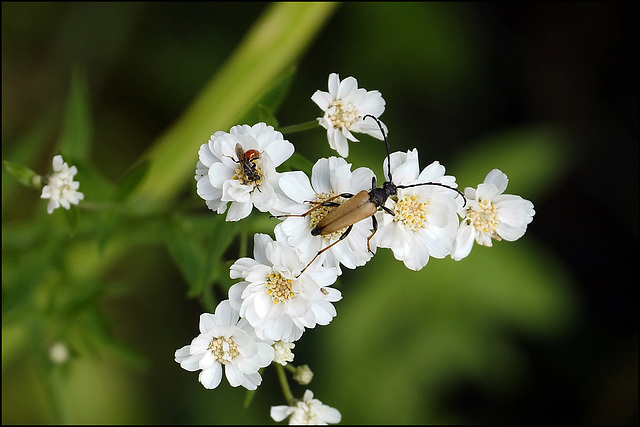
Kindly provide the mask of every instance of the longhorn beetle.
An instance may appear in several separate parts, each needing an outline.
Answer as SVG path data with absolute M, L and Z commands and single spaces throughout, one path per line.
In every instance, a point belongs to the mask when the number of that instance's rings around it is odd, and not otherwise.
M 340 237 L 334 242 L 317 252 L 311 261 L 301 270 L 300 275 L 323 253 L 339 242 L 345 239 L 352 229 L 354 224 L 368 217 L 372 218 L 373 231 L 367 239 L 367 250 L 373 254 L 370 248 L 370 241 L 376 232 L 378 225 L 375 215 L 379 208 L 394 216 L 393 211 L 384 205 L 388 198 L 397 194 L 397 189 L 402 189 L 425 185 L 436 185 L 455 191 L 463 197 L 465 207 L 466 199 L 463 193 L 456 188 L 438 182 L 429 182 L 406 185 L 395 185 L 392 180 L 389 143 L 386 135 L 379 120 L 374 115 L 364 115 L 363 120 L 370 118 L 376 120 L 384 139 L 387 153 L 388 181 L 383 182 L 381 189 L 376 187 L 376 177 L 372 177 L 372 187 L 370 191 L 363 190 L 354 195 L 350 193 L 342 193 L 331 197 L 323 202 L 319 202 L 308 211 L 302 214 L 280 215 L 275 218 L 290 217 L 305 217 L 321 206 L 331 206 L 336 207 L 321 220 L 316 225 L 311 231 L 312 236 L 320 236 L 327 235 L 346 228 Z M 340 204 L 332 201 L 340 197 L 348 199 Z

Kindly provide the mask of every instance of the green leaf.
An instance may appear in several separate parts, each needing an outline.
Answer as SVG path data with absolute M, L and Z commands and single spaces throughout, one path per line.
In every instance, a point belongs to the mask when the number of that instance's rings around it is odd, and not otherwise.
M 64 124 L 61 133 L 59 144 L 59 150 L 76 159 L 85 161 L 89 158 L 91 146 L 92 134 L 92 123 L 89 98 L 89 92 L 86 72 L 76 67 L 72 72 L 70 85 L 64 120 Z
M 144 354 L 130 346 L 122 342 L 117 340 L 110 335 L 103 335 L 101 338 L 100 345 L 102 350 L 118 359 L 133 369 L 138 372 L 147 372 L 150 366 L 150 361 Z
M 292 171 L 299 170 L 303 171 L 310 176 L 312 171 L 313 163 L 305 157 L 297 152 L 293 152 L 295 153 L 281 165 L 279 169 L 281 171 Z
M 64 209 L 66 218 L 71 231 L 72 236 L 77 228 L 79 219 L 79 214 L 78 207 L 74 205 L 70 205 L 70 209 Z
M 126 199 L 128 195 L 132 193 L 139 184 L 141 183 L 149 168 L 149 161 L 143 161 L 127 172 L 122 178 L 118 184 L 116 189 L 116 193 L 114 197 L 116 201 L 122 201 Z
M 273 114 L 269 108 L 263 105 L 258 105 L 258 121 L 266 123 L 268 125 L 273 126 L 277 130 L 279 126 L 277 118 Z
M 63 153 L 63 157 L 70 166 L 76 166 L 78 172 L 74 179 L 80 183 L 78 191 L 82 192 L 85 196 L 84 201 L 106 201 L 112 198 L 116 187 L 94 166 L 89 162 L 71 157 L 67 157 L 67 153 Z
M 229 247 L 236 239 L 236 235 L 241 226 L 236 222 L 227 222 L 224 215 L 211 213 L 204 217 L 184 216 L 175 215 L 168 224 L 169 231 L 165 242 L 172 258 L 181 272 L 189 287 L 188 296 L 194 298 L 204 297 L 208 290 L 208 286 L 215 282 L 225 269 L 223 267 L 226 261 L 223 257 Z M 225 270 L 228 276 L 228 269 Z
M 34 171 L 24 166 L 12 163 L 8 161 L 3 161 L 6 170 L 23 185 L 29 188 L 38 190 L 42 187 L 35 182 L 34 178 L 38 175 Z
M 169 232 L 167 235 L 166 243 L 169 253 L 189 286 L 189 296 L 199 295 L 201 291 L 201 278 L 203 273 L 205 261 L 205 254 L 200 240 L 194 234 L 194 225 L 189 219 L 177 215 L 169 222 Z
M 278 122 L 274 114 L 278 109 L 285 98 L 293 81 L 295 75 L 296 67 L 292 65 L 288 70 L 284 72 L 282 77 L 275 83 L 247 114 L 243 118 L 240 122 L 252 125 L 260 121 L 278 128 Z
M 24 165 L 29 165 L 36 164 L 40 155 L 47 150 L 46 147 L 55 134 L 56 129 L 58 125 L 58 108 L 51 108 L 39 119 L 22 135 L 14 141 L 8 142 L 9 149 L 3 146 L 3 158 L 15 164 Z M 24 210 L 23 204 L 13 203 L 22 195 L 16 191 L 24 189 L 13 179 L 4 179 L 6 176 L 3 171 L 2 188 L 2 203 L 3 215 L 6 215 L 9 211 L 20 210 L 22 214 Z M 47 165 L 51 167 L 51 157 L 47 161 Z
M 225 267 L 226 260 L 222 259 L 224 254 L 232 243 L 236 240 L 241 227 L 239 221 L 231 222 L 218 220 L 215 237 L 210 238 L 207 250 L 207 255 L 208 263 L 206 264 L 203 279 L 203 286 L 210 282 L 217 282 L 221 275 L 228 276 L 229 269 Z
M 119 221 L 119 217 L 113 208 L 108 208 L 100 213 L 98 222 L 96 228 L 96 241 L 98 249 L 103 254 L 108 243 L 114 234 L 113 231 L 118 229 Z

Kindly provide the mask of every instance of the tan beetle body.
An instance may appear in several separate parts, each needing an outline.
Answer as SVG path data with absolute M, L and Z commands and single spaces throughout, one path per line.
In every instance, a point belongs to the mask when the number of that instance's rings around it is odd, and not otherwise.
M 348 199 L 327 214 L 322 220 L 318 222 L 315 228 L 311 230 L 311 235 L 326 235 L 343 229 L 373 215 L 377 210 L 377 206 L 370 202 L 370 196 L 368 191 L 362 190 L 354 196 Z

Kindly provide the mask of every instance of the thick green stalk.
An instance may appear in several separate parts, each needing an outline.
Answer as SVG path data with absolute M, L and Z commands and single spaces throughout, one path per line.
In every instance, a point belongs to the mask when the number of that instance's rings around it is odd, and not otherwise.
M 296 60 L 301 55 L 339 3 L 286 2 L 272 4 L 241 43 L 233 55 L 211 80 L 191 106 L 159 139 L 143 158 L 150 160 L 150 168 L 145 178 L 131 198 L 132 208 L 138 211 L 147 211 L 171 199 L 189 180 L 193 181 L 199 146 L 209 140 L 210 135 L 219 130 L 227 131 L 239 121 L 243 116 Z

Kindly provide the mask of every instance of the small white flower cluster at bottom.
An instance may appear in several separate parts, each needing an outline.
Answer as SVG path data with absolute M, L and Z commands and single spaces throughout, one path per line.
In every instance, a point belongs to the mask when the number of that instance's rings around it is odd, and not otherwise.
M 272 406 L 270 415 L 275 422 L 282 421 L 289 416 L 289 425 L 318 425 L 335 424 L 341 422 L 341 415 L 338 410 L 329 406 L 325 405 L 320 401 L 313 398 L 313 394 L 310 390 L 306 390 L 302 400 L 296 401 L 289 405 Z

